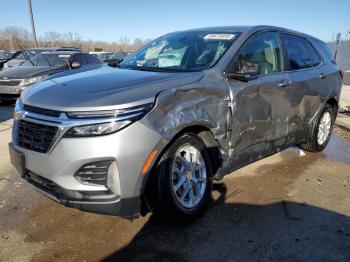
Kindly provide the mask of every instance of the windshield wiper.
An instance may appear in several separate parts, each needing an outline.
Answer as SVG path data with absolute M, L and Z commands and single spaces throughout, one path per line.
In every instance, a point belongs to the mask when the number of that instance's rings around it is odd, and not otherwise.
M 165 67 L 134 67 L 130 68 L 133 69 L 143 71 L 160 72 L 192 72 L 196 70 L 184 69 L 173 68 Z
M 26 50 L 21 51 L 23 52 L 23 54 L 32 65 L 32 66 L 36 66 L 35 65 L 27 54 L 28 51 Z

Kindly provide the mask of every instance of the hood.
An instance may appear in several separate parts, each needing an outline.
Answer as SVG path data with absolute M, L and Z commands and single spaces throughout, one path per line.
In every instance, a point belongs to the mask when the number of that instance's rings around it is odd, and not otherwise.
M 11 67 L 18 66 L 27 60 L 23 59 L 18 59 L 14 58 L 16 59 L 12 59 L 7 62 L 8 66 Z
M 133 106 L 154 101 L 155 97 L 159 92 L 176 87 L 181 86 L 195 82 L 201 79 L 204 73 L 202 72 L 178 72 L 180 73 L 154 72 L 123 69 L 118 69 L 107 67 L 73 74 L 67 72 L 59 74 L 59 77 L 51 77 L 34 85 L 22 93 L 21 98 L 24 104 L 61 111 L 80 111 L 103 110 L 114 109 Z
M 52 74 L 50 73 L 55 72 L 57 72 L 58 67 L 40 66 L 33 67 L 29 66 L 17 66 L 15 67 L 9 68 L 4 70 L 0 72 L 0 78 L 1 80 L 4 76 L 5 77 L 9 79 L 22 79 L 39 76 Z M 65 69 L 64 67 L 63 70 Z

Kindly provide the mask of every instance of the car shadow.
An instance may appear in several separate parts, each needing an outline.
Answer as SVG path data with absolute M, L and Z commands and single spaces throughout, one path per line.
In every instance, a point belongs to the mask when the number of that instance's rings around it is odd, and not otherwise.
M 12 104 L 2 104 L 0 101 L 0 122 L 3 122 L 8 120 L 12 118 L 13 117 L 14 107 L 14 103 Z
M 226 204 L 224 200 L 233 195 L 228 196 L 225 183 L 214 184 L 214 191 L 219 192 L 220 196 L 217 200 L 211 202 L 209 209 L 195 221 L 169 221 L 152 215 L 147 223 L 128 245 L 107 257 L 102 261 L 272 261 L 350 261 L 350 217 L 338 213 L 304 203 L 298 203 L 283 201 L 266 205 L 260 205 L 237 203 Z

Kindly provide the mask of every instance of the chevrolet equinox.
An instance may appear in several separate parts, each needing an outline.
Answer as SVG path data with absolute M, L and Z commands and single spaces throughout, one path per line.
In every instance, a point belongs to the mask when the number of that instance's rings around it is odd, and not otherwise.
M 16 104 L 14 116 L 13 141 L 10 145 L 11 161 L 21 176 L 48 197 L 67 206 L 90 212 L 131 217 L 151 211 L 157 214 L 168 214 L 188 217 L 198 215 L 210 201 L 213 180 L 219 180 L 232 171 L 291 146 L 297 145 L 311 152 L 323 151 L 329 141 L 337 111 L 342 79 L 342 73 L 333 60 L 331 52 L 325 43 L 311 36 L 286 29 L 268 26 L 251 26 L 247 27 L 219 27 L 198 29 L 167 34 L 155 40 L 128 56 L 115 68 L 106 67 L 84 72 L 64 72 L 41 81 L 24 91 Z

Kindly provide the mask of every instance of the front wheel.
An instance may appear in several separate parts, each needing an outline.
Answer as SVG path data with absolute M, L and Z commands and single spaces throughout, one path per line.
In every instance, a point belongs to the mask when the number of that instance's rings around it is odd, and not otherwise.
M 188 217 L 198 215 L 206 206 L 210 198 L 212 187 L 212 183 L 211 178 L 212 174 L 210 158 L 207 150 L 201 139 L 196 134 L 185 134 L 180 137 L 165 151 L 156 167 L 154 174 L 151 174 L 150 181 L 151 185 L 148 188 L 147 196 L 149 200 L 150 207 L 154 213 L 164 215 L 174 214 Z
M 310 135 L 306 143 L 301 145 L 303 149 L 313 152 L 319 152 L 325 149 L 330 139 L 331 134 L 333 129 L 333 125 L 335 120 L 335 113 L 332 106 L 328 104 L 326 105 L 319 115 L 316 117 L 311 126 L 311 130 Z

